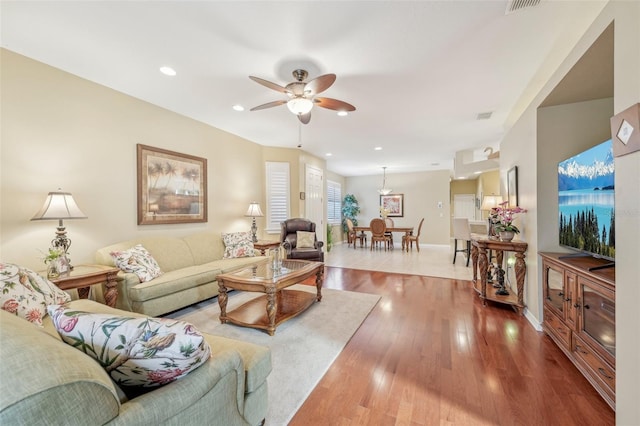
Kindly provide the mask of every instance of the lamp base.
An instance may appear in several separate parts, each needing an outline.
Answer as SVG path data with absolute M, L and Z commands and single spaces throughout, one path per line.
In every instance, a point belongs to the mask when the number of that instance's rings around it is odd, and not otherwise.
M 258 240 L 256 235 L 257 231 L 257 226 L 255 217 L 253 217 L 252 224 L 251 228 L 252 238 L 253 243 L 256 243 Z

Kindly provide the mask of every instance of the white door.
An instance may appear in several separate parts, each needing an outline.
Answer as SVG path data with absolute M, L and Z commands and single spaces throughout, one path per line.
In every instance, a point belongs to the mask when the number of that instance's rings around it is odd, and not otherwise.
M 315 167 L 306 164 L 305 179 L 305 189 L 306 195 L 305 200 L 305 217 L 316 224 L 316 233 L 318 241 L 324 241 L 324 237 L 326 232 L 324 223 L 324 209 L 323 196 L 324 192 L 323 177 L 323 171 Z
M 475 206 L 475 194 L 455 194 L 454 196 L 453 217 L 463 218 L 467 218 L 470 220 L 474 220 L 476 211 Z

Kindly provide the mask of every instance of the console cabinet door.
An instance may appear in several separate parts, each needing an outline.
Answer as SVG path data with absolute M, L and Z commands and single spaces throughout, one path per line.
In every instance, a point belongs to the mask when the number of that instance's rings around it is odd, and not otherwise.
M 564 274 L 564 268 L 546 260 L 543 260 L 543 269 L 544 303 L 547 308 L 563 320 L 565 320 L 566 302 L 566 296 Z
M 582 340 L 588 344 L 604 359 L 613 366 L 615 366 L 615 346 L 616 342 L 615 333 L 615 293 L 610 289 L 584 277 L 580 276 L 578 278 L 579 313 L 578 320 L 578 334 Z
M 578 312 L 578 298 L 577 275 L 573 272 L 566 270 L 564 272 L 565 303 L 565 310 L 566 314 L 565 321 L 570 328 L 575 331 L 577 330 Z

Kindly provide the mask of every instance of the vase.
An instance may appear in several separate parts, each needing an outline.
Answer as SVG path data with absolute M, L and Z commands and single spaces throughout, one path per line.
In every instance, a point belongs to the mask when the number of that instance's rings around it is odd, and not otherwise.
M 60 263 L 57 259 L 53 259 L 48 263 L 47 272 L 47 278 L 51 279 L 55 279 L 60 277 Z
M 500 231 L 499 234 L 501 240 L 507 242 L 508 242 L 512 241 L 515 236 L 515 232 L 513 231 Z

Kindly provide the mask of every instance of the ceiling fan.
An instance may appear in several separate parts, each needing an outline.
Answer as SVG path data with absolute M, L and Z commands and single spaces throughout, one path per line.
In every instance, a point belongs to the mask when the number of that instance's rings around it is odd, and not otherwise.
M 250 79 L 270 89 L 286 94 L 288 99 L 279 100 L 260 105 L 250 109 L 253 111 L 264 109 L 286 104 L 289 110 L 298 117 L 301 123 L 308 124 L 311 117 L 311 111 L 314 105 L 321 107 L 337 111 L 355 111 L 356 108 L 351 104 L 335 99 L 323 97 L 316 97 L 316 95 L 326 90 L 336 81 L 336 74 L 326 74 L 318 77 L 307 82 L 303 81 L 308 77 L 308 71 L 301 69 L 296 69 L 292 73 L 296 81 L 289 83 L 284 87 L 266 80 L 253 76 L 249 76 Z

